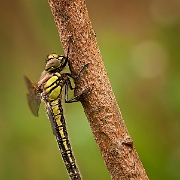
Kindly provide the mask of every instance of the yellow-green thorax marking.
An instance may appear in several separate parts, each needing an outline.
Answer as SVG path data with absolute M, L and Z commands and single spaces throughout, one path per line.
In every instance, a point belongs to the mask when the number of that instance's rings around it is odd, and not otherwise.
M 60 75 L 59 73 L 55 73 L 52 77 L 48 79 L 44 86 L 45 91 L 48 95 L 49 93 L 48 97 L 49 101 L 57 99 L 60 94 L 61 88 L 62 87 L 58 85 L 59 81 L 58 83 L 58 77 L 59 79 Z

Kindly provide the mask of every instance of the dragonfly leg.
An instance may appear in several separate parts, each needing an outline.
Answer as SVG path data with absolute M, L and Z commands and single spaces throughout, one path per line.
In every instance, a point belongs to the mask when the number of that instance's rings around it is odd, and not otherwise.
M 85 89 L 84 91 L 70 99 L 71 100 L 68 100 L 68 96 L 69 95 L 65 94 L 65 103 L 69 103 L 78 102 L 80 97 L 84 94 L 88 93 L 90 90 L 90 88 Z
M 68 44 L 67 55 L 64 57 L 66 58 L 65 61 L 63 68 L 65 67 L 68 61 L 68 58 L 70 50 L 70 44 L 72 40 L 71 41 L 71 37 L 68 42 Z
M 77 75 L 74 75 L 69 73 L 65 73 L 65 74 L 74 79 L 80 78 L 79 77 L 82 71 L 86 68 L 87 68 L 90 63 L 88 63 L 86 64 L 80 68 L 80 69 Z
M 69 87 L 72 91 L 74 89 L 71 84 L 70 80 L 69 78 L 66 82 L 65 87 L 65 103 L 77 102 L 79 100 L 75 99 L 78 98 L 76 96 L 72 98 L 69 100 L 68 99 L 68 95 Z
M 68 79 L 67 83 L 65 85 L 65 103 L 67 103 L 78 102 L 80 97 L 84 94 L 90 91 L 90 89 L 88 88 L 83 91 L 79 94 L 75 96 L 69 100 L 68 98 L 68 94 L 69 86 L 72 91 L 74 89 L 71 84 L 70 80 Z
M 70 80 L 69 79 L 66 81 L 65 88 L 65 103 L 70 103 L 79 101 L 80 96 L 81 96 L 91 90 L 89 88 L 84 90 L 83 92 L 78 95 L 75 96 L 69 100 L 68 99 L 68 89 L 69 91 L 68 87 L 69 88 L 72 90 L 74 89 L 71 84 Z M 86 64 L 80 68 L 80 69 L 77 75 L 73 75 L 69 73 L 66 73 L 66 75 L 74 79 L 80 78 L 79 77 L 81 73 L 90 63 L 88 63 Z
M 70 79 L 68 77 L 67 84 L 67 94 L 68 92 L 68 87 L 72 90 L 76 89 L 73 87 L 72 86 Z

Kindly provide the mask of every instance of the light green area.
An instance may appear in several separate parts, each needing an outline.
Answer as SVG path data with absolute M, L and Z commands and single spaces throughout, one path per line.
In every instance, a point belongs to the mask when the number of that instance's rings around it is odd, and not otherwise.
M 128 2 L 124 1 L 99 1 L 87 1 L 89 12 L 98 40 L 103 59 L 116 97 L 124 119 L 139 155 L 150 179 L 155 180 L 180 180 L 180 143 L 179 139 L 180 135 L 180 60 L 180 17 L 178 1 L 174 0 L 161 4 L 161 1 Z M 0 67 L 0 82 L 1 86 L 0 109 L 0 180 L 43 180 L 56 179 L 69 180 L 65 169 L 43 106 L 40 107 L 39 118 L 34 117 L 28 108 L 26 97 L 27 90 L 23 80 L 23 75 L 27 75 L 32 81 L 37 82 L 44 67 L 47 54 L 54 53 L 62 54 L 61 46 L 56 28 L 47 1 L 35 1 L 31 0 L 1 2 L 0 18 L 1 22 L 0 35 L 1 40 Z M 84 180 L 110 180 L 109 176 L 92 134 L 80 103 L 73 103 L 65 106 L 65 116 L 67 120 L 67 127 L 75 156 Z

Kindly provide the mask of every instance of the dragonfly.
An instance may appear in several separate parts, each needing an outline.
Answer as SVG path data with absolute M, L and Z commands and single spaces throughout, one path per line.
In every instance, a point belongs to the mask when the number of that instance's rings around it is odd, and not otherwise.
M 63 159 L 66 169 L 71 180 L 81 180 L 82 178 L 75 159 L 68 136 L 65 119 L 64 117 L 62 103 L 63 87 L 64 89 L 65 103 L 77 102 L 84 92 L 74 97 L 69 100 L 68 93 L 69 89 L 74 90 L 71 83 L 70 79 L 77 79 L 80 75 L 82 71 L 86 68 L 88 64 L 81 67 L 77 75 L 74 75 L 70 73 L 63 73 L 62 71 L 66 66 L 68 61 L 69 47 L 71 45 L 68 45 L 67 55 L 65 56 L 55 54 L 57 53 L 49 54 L 47 57 L 45 68 L 42 74 L 38 83 L 33 83 L 28 77 L 24 76 L 25 83 L 28 90 L 27 97 L 28 102 L 31 112 L 36 116 L 38 116 L 38 111 L 42 100 L 44 102 L 46 111 L 52 127 L 53 134 L 55 135 L 57 143 Z

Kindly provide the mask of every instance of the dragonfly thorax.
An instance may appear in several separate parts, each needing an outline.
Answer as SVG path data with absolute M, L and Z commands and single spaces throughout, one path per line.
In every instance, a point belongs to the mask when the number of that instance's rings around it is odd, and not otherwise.
M 46 96 L 50 101 L 55 100 L 60 96 L 61 91 L 61 87 L 60 85 L 62 81 L 60 78 L 61 76 L 61 74 L 56 72 L 57 73 L 52 74 L 51 78 L 48 73 L 47 75 L 46 73 L 45 77 L 41 80 L 42 85 L 41 88 L 43 88 L 42 91 L 43 94 L 46 95 Z

